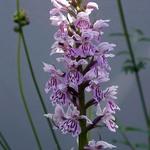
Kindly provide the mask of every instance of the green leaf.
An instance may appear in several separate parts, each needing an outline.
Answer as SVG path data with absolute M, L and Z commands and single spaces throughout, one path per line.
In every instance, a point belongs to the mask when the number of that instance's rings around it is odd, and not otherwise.
M 129 66 L 125 65 L 127 66 L 123 66 L 123 70 L 126 74 L 130 73 L 134 73 L 136 71 L 135 67 L 131 66 L 127 65 Z
M 144 35 L 144 33 L 141 29 L 137 28 L 135 28 L 134 31 L 135 32 L 139 35 L 142 36 Z
M 138 62 L 137 61 L 136 67 L 135 67 L 130 59 L 128 59 L 124 62 L 123 66 L 123 70 L 126 74 L 131 73 L 133 73 L 141 71 L 143 68 L 144 70 L 146 66 L 146 62 L 145 62 L 141 60 Z
M 137 71 L 139 71 L 143 69 L 145 69 L 146 65 L 146 63 L 142 61 L 139 61 L 137 65 Z
M 126 74 L 130 73 L 134 73 L 136 70 L 132 63 L 133 62 L 129 59 L 125 60 L 125 61 L 123 65 L 123 70 Z
M 142 129 L 134 127 L 128 126 L 129 127 L 125 127 L 124 130 L 126 131 L 130 131 L 143 132 L 147 132 Z

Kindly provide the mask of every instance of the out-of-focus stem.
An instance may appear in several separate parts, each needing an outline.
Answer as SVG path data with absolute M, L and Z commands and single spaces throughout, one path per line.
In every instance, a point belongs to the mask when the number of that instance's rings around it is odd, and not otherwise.
M 4 150 L 8 150 L 2 141 L 0 139 L 0 145 L 3 149 Z
M 40 100 L 40 102 L 42 106 L 44 112 L 45 114 L 49 113 L 47 111 L 47 109 L 45 105 L 44 100 L 40 91 L 35 75 L 33 69 L 32 64 L 31 62 L 29 53 L 27 45 L 25 39 L 24 35 L 23 28 L 24 27 L 20 26 L 19 33 L 22 40 L 26 56 L 30 71 L 32 78 L 34 84 L 38 95 Z M 51 132 L 54 140 L 56 144 L 57 150 L 61 150 L 60 146 L 54 131 L 53 128 L 52 124 L 49 119 L 46 119 L 47 121 Z M 20 7 L 19 2 L 21 1 L 17 0 L 16 1 L 17 12 L 19 15 Z
M 38 95 L 44 112 L 46 115 L 48 112 L 44 102 L 44 100 L 42 96 L 37 82 L 32 66 L 29 53 L 27 45 L 25 39 L 24 34 L 22 28 L 20 31 L 20 36 L 21 36 L 24 47 L 25 52 L 26 56 L 30 71 L 32 78 L 33 81 Z M 61 149 L 58 141 L 54 131 L 53 128 L 53 127 L 49 119 L 46 119 L 50 128 L 52 134 L 58 150 L 59 150 Z
M 129 34 L 126 22 L 124 13 L 122 4 L 121 0 L 117 0 L 117 4 L 121 20 L 122 25 L 124 32 L 126 40 L 126 41 L 129 51 L 133 66 L 134 66 L 136 71 L 135 72 L 135 76 L 139 92 L 140 96 L 140 98 L 144 114 L 146 122 L 148 129 L 149 131 L 150 127 L 150 122 L 148 113 L 145 100 L 143 91 L 141 82 L 140 78 L 139 73 L 137 70 L 137 66 L 136 61 L 133 50 L 131 42 L 129 35 Z M 149 137 L 149 150 L 150 150 L 150 135 Z
M 21 96 L 22 102 L 24 106 L 24 108 L 26 112 L 27 116 L 31 126 L 32 130 L 33 133 L 37 144 L 39 150 L 42 150 L 42 147 L 40 142 L 39 137 L 34 124 L 32 118 L 31 114 L 29 110 L 28 106 L 24 93 L 23 84 L 21 74 L 21 38 L 19 34 L 18 37 L 19 35 L 18 39 L 18 43 L 17 54 L 17 60 L 18 72 L 18 76 L 19 88 Z
M 11 150 L 11 149 L 7 141 L 1 132 L 0 133 L 0 140 L 2 144 L 3 145 L 4 143 L 4 146 L 8 149 L 6 150 Z M 1 141 L 1 140 L 2 140 L 3 141 Z

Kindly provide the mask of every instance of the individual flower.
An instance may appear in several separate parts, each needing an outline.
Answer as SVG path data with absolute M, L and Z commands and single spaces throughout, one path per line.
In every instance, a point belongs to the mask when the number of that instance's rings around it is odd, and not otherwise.
M 108 128 L 110 131 L 115 132 L 117 131 L 115 130 L 119 127 L 118 126 L 115 122 L 115 118 L 110 111 L 108 111 L 107 107 L 103 107 L 105 108 L 102 110 L 100 105 L 98 103 L 97 108 L 96 116 L 97 115 L 98 116 L 102 116 L 100 121 L 104 123 Z
M 115 132 L 117 131 L 115 130 L 119 127 L 118 126 L 115 122 L 115 117 L 110 113 L 105 113 L 103 119 L 102 117 L 102 122 L 107 126 L 110 131 Z
M 67 11 L 67 8 L 71 5 L 67 2 L 69 1 L 63 0 L 51 0 L 51 1 L 54 6 L 54 7 L 50 12 L 51 15 L 55 15 L 57 12 L 66 11 Z
M 90 89 L 91 87 L 93 97 L 92 97 L 98 104 L 102 99 L 103 101 L 104 95 L 104 94 L 102 90 L 101 90 L 99 86 L 94 83 L 92 84 L 94 85 L 91 85 Z
M 97 65 L 103 70 L 110 71 L 111 69 L 110 64 L 109 66 L 108 61 L 106 57 L 104 56 L 106 55 L 101 55 L 103 56 L 99 56 L 95 59 L 97 60 Z
M 63 41 L 64 39 L 64 41 L 68 39 L 69 35 L 68 37 L 68 32 L 67 27 L 68 29 L 68 25 L 65 21 L 63 22 L 59 25 L 59 29 L 57 31 L 54 35 L 55 40 L 59 41 Z
M 56 90 L 59 84 L 61 84 L 61 78 L 64 74 L 61 70 L 57 70 L 53 65 L 46 64 L 48 63 L 43 63 L 44 67 L 43 66 L 44 71 L 50 73 L 50 77 L 48 81 L 46 82 L 45 87 L 45 92 L 47 93 L 52 90 Z
M 60 14 L 53 16 L 52 15 L 49 19 L 51 20 L 51 24 L 55 26 L 59 26 L 62 22 L 67 22 L 67 20 L 65 16 L 60 12 L 58 13 Z
M 114 54 L 109 53 L 115 49 L 113 48 L 117 46 L 116 45 L 111 43 L 106 42 L 102 42 L 98 45 L 97 50 L 98 48 L 97 53 L 97 55 L 104 55 L 106 57 L 114 57 Z
M 50 74 L 56 76 L 54 75 L 62 76 L 64 73 L 60 70 L 55 68 L 54 66 L 43 62 L 44 67 L 43 68 L 44 71 L 50 73 Z
M 105 90 L 103 91 L 104 95 L 104 98 L 107 100 L 113 99 L 113 100 L 118 98 L 116 97 L 118 86 L 112 86 L 110 87 L 109 87 Z
M 109 20 L 98 20 L 94 23 L 93 28 L 93 29 L 100 32 L 100 30 L 101 32 L 103 28 L 108 27 L 109 27 L 108 21 L 109 22 L 111 21 Z
M 92 2 L 88 2 L 86 6 L 86 10 L 84 11 L 88 14 L 91 14 L 92 11 L 96 9 L 98 10 L 99 8 L 97 4 L 98 3 Z
M 70 104 L 66 113 L 65 113 L 63 109 L 60 105 L 56 105 L 55 110 L 55 114 L 46 114 L 45 116 L 51 119 L 54 123 L 55 127 L 56 127 L 62 131 L 60 132 L 64 133 L 62 134 L 71 133 L 73 137 L 78 136 L 80 134 L 81 130 L 79 123 L 79 119 L 80 120 L 84 119 L 87 120 L 87 123 L 92 124 L 92 123 L 86 116 L 82 115 L 80 117 L 80 113 L 77 109 L 73 104 Z

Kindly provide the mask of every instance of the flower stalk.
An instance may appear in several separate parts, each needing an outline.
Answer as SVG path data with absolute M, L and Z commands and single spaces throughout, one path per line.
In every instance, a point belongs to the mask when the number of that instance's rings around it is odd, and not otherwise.
M 79 136 L 79 150 L 83 150 L 84 146 L 88 144 L 87 133 L 85 130 L 86 128 L 86 120 L 80 120 L 81 134 Z M 84 90 L 82 86 L 80 86 L 79 89 L 80 93 L 79 94 L 79 98 L 80 112 L 81 115 L 85 115 L 86 116 L 85 101 L 85 95 Z

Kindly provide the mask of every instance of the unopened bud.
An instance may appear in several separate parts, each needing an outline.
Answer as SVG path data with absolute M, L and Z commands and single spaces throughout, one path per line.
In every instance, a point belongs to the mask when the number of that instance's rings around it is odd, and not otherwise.
M 29 24 L 29 19 L 26 14 L 24 10 L 21 10 L 15 14 L 14 17 L 14 22 L 18 24 L 18 25 L 22 27 L 23 26 L 25 26 Z

